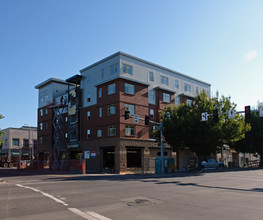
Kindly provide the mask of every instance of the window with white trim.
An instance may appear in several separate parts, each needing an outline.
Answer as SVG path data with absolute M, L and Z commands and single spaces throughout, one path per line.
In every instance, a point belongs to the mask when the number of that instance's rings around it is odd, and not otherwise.
M 127 110 L 131 113 L 130 114 L 134 115 L 135 113 L 135 106 L 130 104 L 125 104 L 125 109 L 129 109 Z
M 161 77 L 161 83 L 167 85 L 168 87 L 169 81 L 168 77 L 162 76 Z
M 175 80 L 175 88 L 178 89 L 179 89 L 179 81 L 177 80 Z
M 125 83 L 125 93 L 131 94 L 134 95 L 135 93 L 135 86 L 132 84 Z
M 135 136 L 135 126 L 133 125 L 126 125 L 125 128 L 125 135 L 130 136 Z
M 132 66 L 127 64 L 123 64 L 123 73 L 127 73 L 128 74 L 133 75 L 133 67 Z
M 170 103 L 171 99 L 171 98 L 170 94 L 166 93 L 163 93 L 163 101 L 169 103 Z
M 191 92 L 191 85 L 186 83 L 184 83 L 184 91 L 187 92 Z
M 149 103 L 154 104 L 156 104 L 156 97 L 155 99 L 156 95 L 155 97 L 156 93 L 155 95 L 155 90 L 150 90 L 148 94 L 149 98 L 148 96 L 149 102 Z
M 149 74 L 149 79 L 150 81 L 154 81 L 154 73 L 150 71 Z
M 108 126 L 108 136 L 115 136 L 116 134 L 116 126 L 114 125 L 110 126 Z

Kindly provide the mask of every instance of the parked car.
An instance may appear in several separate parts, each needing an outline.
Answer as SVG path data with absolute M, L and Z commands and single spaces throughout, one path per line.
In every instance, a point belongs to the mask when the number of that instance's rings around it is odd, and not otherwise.
M 201 165 L 203 169 L 212 169 L 223 168 L 224 166 L 225 165 L 221 162 L 218 162 L 214 159 L 208 159 L 208 161 L 205 161 L 201 162 Z

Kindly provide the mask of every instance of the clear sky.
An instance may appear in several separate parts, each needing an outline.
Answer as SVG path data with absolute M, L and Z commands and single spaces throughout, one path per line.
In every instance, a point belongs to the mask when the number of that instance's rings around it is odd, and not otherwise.
M 218 91 L 225 96 L 231 96 L 231 100 L 237 104 L 237 110 L 243 110 L 245 105 L 256 106 L 258 101 L 263 102 L 263 0 L 134 0 L 130 1 L 122 0 L 0 0 L 0 89 L 1 93 L 0 104 L 0 113 L 6 117 L 0 121 L 0 128 L 15 127 L 20 127 L 25 124 L 32 126 L 37 126 L 37 115 L 38 91 L 33 87 L 51 77 L 65 79 L 79 73 L 79 70 L 116 52 L 121 51 L 163 66 L 212 84 L 212 96 Z

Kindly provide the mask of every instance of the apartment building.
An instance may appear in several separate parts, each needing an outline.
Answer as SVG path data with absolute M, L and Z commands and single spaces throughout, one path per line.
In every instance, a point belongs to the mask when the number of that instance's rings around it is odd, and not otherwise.
M 3 142 L 0 147 L 0 155 L 3 157 L 22 159 L 26 159 L 27 160 L 32 159 L 32 156 L 34 156 L 34 150 L 36 149 L 37 141 L 37 127 L 23 126 L 20 128 L 7 128 L 2 130 L 4 133 L 1 138 Z
M 160 155 L 160 147 L 154 139 L 151 131 L 155 128 L 153 124 L 145 125 L 143 120 L 136 121 L 132 118 L 125 120 L 124 116 L 125 108 L 129 110 L 131 115 L 137 115 L 142 118 L 149 114 L 151 121 L 159 122 L 159 111 L 169 104 L 178 105 L 182 102 L 187 102 L 191 105 L 194 97 L 203 90 L 210 96 L 210 84 L 164 67 L 130 55 L 122 52 L 118 52 L 79 71 L 81 75 L 76 75 L 66 80 L 51 78 L 36 86 L 39 91 L 38 120 L 38 152 L 39 158 L 47 158 L 51 160 L 64 158 L 73 159 L 79 155 L 86 156 L 86 169 L 91 170 L 111 169 L 118 173 L 136 169 L 146 172 L 156 157 Z M 172 149 L 166 145 L 165 156 L 172 156 Z

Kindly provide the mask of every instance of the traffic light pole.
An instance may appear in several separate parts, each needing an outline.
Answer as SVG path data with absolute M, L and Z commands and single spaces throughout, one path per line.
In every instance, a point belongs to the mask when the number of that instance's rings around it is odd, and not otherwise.
M 150 121 L 148 122 L 156 125 L 159 125 L 160 127 L 160 135 L 161 151 L 161 173 L 164 174 L 164 150 L 163 137 L 162 139 L 163 135 L 163 122 L 161 121 L 160 123 L 148 120 Z M 129 117 L 130 118 L 134 118 L 134 115 L 125 112 L 125 119 Z M 139 118 L 137 119 L 145 121 L 145 119 L 143 118 Z

